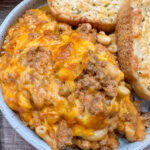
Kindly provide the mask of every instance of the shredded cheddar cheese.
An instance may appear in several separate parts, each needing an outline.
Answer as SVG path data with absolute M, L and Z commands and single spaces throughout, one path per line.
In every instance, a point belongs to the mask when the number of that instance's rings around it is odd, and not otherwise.
M 56 140 L 56 136 L 59 137 L 60 130 L 66 127 L 60 127 L 64 119 L 67 123 L 69 135 L 76 136 L 94 141 L 99 137 L 99 140 L 108 137 L 111 132 L 114 134 L 114 130 L 120 125 L 119 131 L 125 132 L 125 130 L 121 128 L 127 122 L 126 115 L 131 114 L 131 123 L 138 127 L 137 119 L 139 119 L 139 115 L 135 107 L 130 98 L 130 93 L 119 95 L 118 89 L 120 82 L 124 80 L 124 75 L 118 67 L 116 61 L 106 48 L 91 41 L 83 36 L 82 32 L 71 29 L 69 25 L 58 22 L 46 12 L 43 10 L 35 9 L 27 11 L 25 15 L 17 21 L 18 22 L 9 29 L 7 35 L 3 44 L 2 49 L 5 53 L 0 59 L 0 82 L 4 97 L 5 100 L 9 107 L 18 113 L 23 121 L 31 128 L 36 131 L 39 135 L 53 147 L 53 149 L 58 149 Z M 114 122 L 118 125 L 113 129 L 111 120 L 113 117 L 118 119 Z M 135 140 L 142 140 L 141 136 L 137 137 L 135 136 Z M 91 71 L 88 71 L 90 63 L 93 68 Z M 64 25 L 65 32 L 59 27 Z M 142 134 L 144 138 L 145 134 L 143 130 Z M 93 77 L 97 75 L 98 79 Z M 135 127 L 134 131 L 138 132 Z

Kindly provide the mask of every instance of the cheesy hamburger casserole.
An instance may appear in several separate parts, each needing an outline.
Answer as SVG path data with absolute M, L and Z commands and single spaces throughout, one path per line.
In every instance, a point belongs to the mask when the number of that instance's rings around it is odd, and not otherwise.
M 119 145 L 117 133 L 124 135 L 130 142 L 144 140 L 145 136 L 145 129 L 146 123 L 140 113 L 136 108 L 132 99 L 129 85 L 124 82 L 124 75 L 120 70 L 117 63 L 115 55 L 111 54 L 109 49 L 113 50 L 111 46 L 109 37 L 102 33 L 98 33 L 92 28 L 90 24 L 82 24 L 77 29 L 73 29 L 68 25 L 57 21 L 46 11 L 38 9 L 33 9 L 26 12 L 23 17 L 18 20 L 9 30 L 2 46 L 0 56 L 0 83 L 4 98 L 9 107 L 16 112 L 24 123 L 32 129 L 51 146 L 53 150 L 64 149 L 69 147 L 87 150 L 93 150 L 98 149 L 102 150 L 117 149 Z M 103 36 L 103 43 L 101 38 Z M 107 37 L 105 41 L 104 37 Z

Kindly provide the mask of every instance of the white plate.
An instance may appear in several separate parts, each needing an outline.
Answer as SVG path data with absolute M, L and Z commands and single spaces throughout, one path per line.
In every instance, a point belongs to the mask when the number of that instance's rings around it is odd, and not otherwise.
M 31 130 L 23 124 L 15 113 L 6 105 L 0 90 L 0 109 L 5 117 L 14 129 L 29 143 L 37 149 L 40 150 L 51 150 L 50 146 L 38 136 Z M 1 45 L 8 28 L 17 20 L 17 18 L 21 16 L 25 11 L 26 10 L 32 8 L 37 8 L 45 4 L 46 2 L 46 0 L 24 0 L 15 8 L 13 10 L 7 17 L 3 23 L 0 27 L 0 47 Z M 149 136 L 150 131 L 148 129 L 147 132 L 147 139 L 146 137 L 145 141 L 141 142 L 130 143 L 126 140 L 122 138 L 120 138 L 120 146 L 119 150 L 142 150 L 150 144 L 150 134 Z M 150 102 L 144 102 L 143 105 L 143 109 L 147 111 L 150 111 Z

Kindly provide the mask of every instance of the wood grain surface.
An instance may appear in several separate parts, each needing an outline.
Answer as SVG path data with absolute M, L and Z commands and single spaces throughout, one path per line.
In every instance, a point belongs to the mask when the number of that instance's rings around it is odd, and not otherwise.
M 10 11 L 11 10 L 20 2 L 23 0 L 0 0 L 0 24 L 6 16 L 7 16 Z
M 20 137 L 15 131 L 8 123 L 2 115 L 0 111 L 0 150 L 35 150 L 35 149 Z M 8 14 L 16 5 L 22 1 L 23 0 L 0 0 L 0 25 L 4 19 Z M 150 150 L 150 146 L 145 149 L 146 150 Z

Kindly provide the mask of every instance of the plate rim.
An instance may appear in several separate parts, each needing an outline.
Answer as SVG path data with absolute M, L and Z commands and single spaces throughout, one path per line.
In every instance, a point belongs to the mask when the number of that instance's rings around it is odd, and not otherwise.
M 6 104 L 2 95 L 1 88 L 0 91 L 0 109 L 2 112 L 2 113 L 6 119 L 9 123 L 21 137 L 35 148 L 39 150 L 52 150 L 50 146 L 43 140 L 38 137 L 30 128 L 26 127 L 16 114 L 16 113 L 11 110 Z M 34 8 L 30 6 L 32 5 L 33 7 L 34 3 L 42 1 L 42 0 L 24 0 L 16 6 L 8 15 L 3 22 L 0 27 L 0 48 L 1 46 L 3 41 L 6 33 L 8 29 L 13 23 L 14 22 L 29 8 Z M 145 148 L 149 145 L 150 141 L 150 134 L 149 136 L 148 134 L 149 138 L 146 138 L 145 141 L 140 142 L 136 142 L 129 144 L 128 144 L 125 146 L 118 149 L 120 150 L 133 150 L 134 147 L 134 150 L 141 150 Z M 45 3 L 44 1 L 43 3 Z M 47 0 L 44 0 L 45 1 Z
M 24 125 L 22 121 L 17 116 L 17 114 L 10 109 L 5 102 L 0 88 L 0 109 L 3 115 L 11 126 L 21 137 L 31 145 L 38 150 L 52 150 L 50 146 L 43 140 L 37 135 L 31 129 Z M 39 1 L 40 4 L 40 0 L 24 0 L 18 4 L 7 16 L 4 20 L 3 22 L 0 26 L 0 48 L 1 46 L 3 41 L 6 33 L 7 33 L 8 28 L 20 17 L 27 9 L 36 7 L 37 9 L 36 5 L 41 6 L 37 4 L 35 4 Z M 43 4 L 45 3 L 44 1 Z M 41 3 L 42 5 L 42 2 Z

